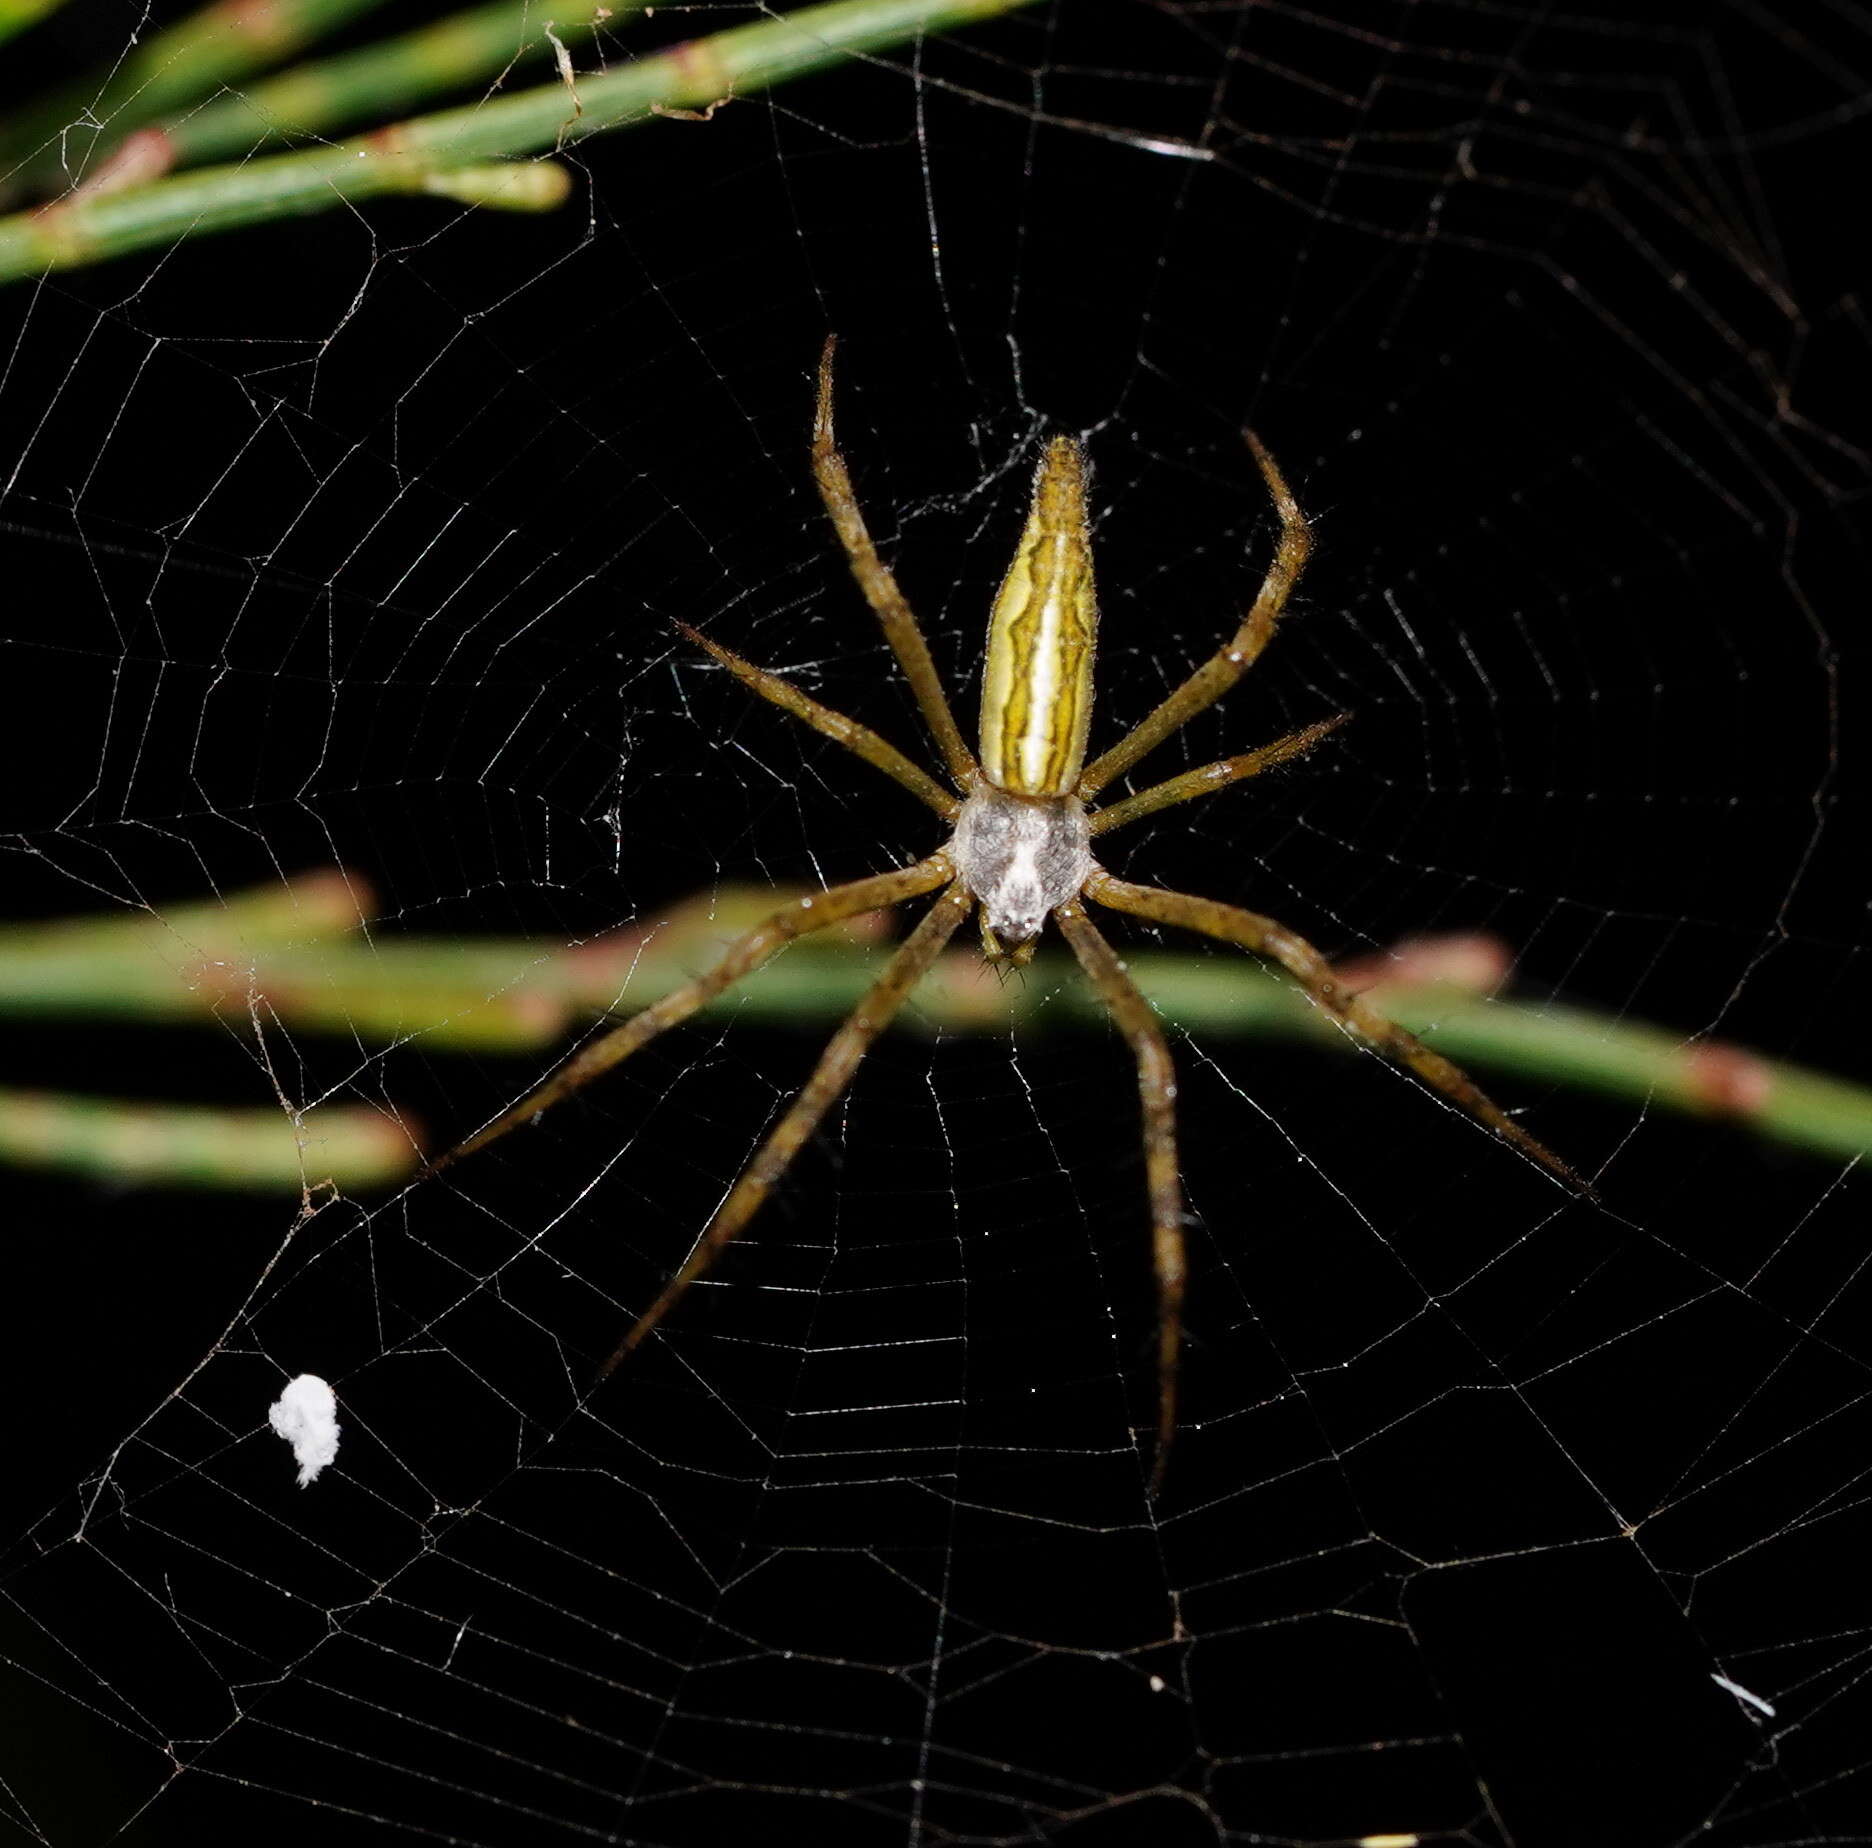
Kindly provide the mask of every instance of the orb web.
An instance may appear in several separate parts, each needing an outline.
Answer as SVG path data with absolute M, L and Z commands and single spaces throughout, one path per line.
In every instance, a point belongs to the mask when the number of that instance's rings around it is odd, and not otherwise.
M 11 288 L 0 403 L 12 728 L 6 841 L 16 917 L 98 916 L 139 931 L 201 1015 L 16 1007 L 13 1085 L 276 1110 L 304 1130 L 303 1188 L 269 1194 L 16 1175 L 2 1819 L 20 1841 L 391 1838 L 692 1843 L 776 1830 L 836 1841 L 1840 1841 L 1865 1831 L 1865 1255 L 1857 1158 L 1764 1141 L 1746 1118 L 1755 1055 L 1854 1077 L 1867 940 L 1850 738 L 1868 452 L 1862 257 L 1817 205 L 1862 152 L 1869 14 L 1508 9 L 1225 4 L 1036 8 L 573 154 L 574 202 L 535 221 L 392 200 Z M 1132 788 L 1343 711 L 1353 720 L 1302 766 L 1146 821 L 1109 847 L 1114 870 L 1272 912 L 1347 963 L 1423 938 L 1493 945 L 1519 1006 L 1657 1034 L 1716 1077 L 1702 1113 L 1526 1065 L 1476 1076 L 1601 1190 L 1588 1207 L 1380 1061 L 1164 1007 L 1176 1055 L 1191 1255 L 1184 1421 L 1162 1496 L 1149 1497 L 1154 1300 L 1132 1066 L 1054 958 L 968 1012 L 927 997 L 876 1050 L 761 1218 L 646 1348 L 602 1385 L 595 1369 L 680 1261 L 839 1018 L 810 994 L 734 996 L 524 1131 L 436 1178 L 323 1187 L 316 1112 L 356 1108 L 433 1153 L 524 1096 L 593 1025 L 603 999 L 541 1011 L 541 983 L 584 958 L 619 983 L 673 940 L 691 957 L 757 899 L 881 872 L 931 851 L 941 827 L 882 777 L 743 693 L 673 634 L 680 618 L 935 761 L 815 499 L 807 455 L 813 360 L 828 328 L 842 335 L 841 434 L 861 498 L 970 727 L 984 626 L 1039 442 L 1065 428 L 1088 445 L 1103 618 L 1093 750 L 1147 710 L 1240 619 L 1274 537 L 1242 425 L 1274 446 L 1315 526 L 1316 556 L 1275 643 L 1242 687 L 1140 766 Z M 338 1451 L 304 1487 L 268 1409 L 302 1373 L 331 1384 Z M 262 950 L 247 929 L 256 893 L 301 906 L 340 870 L 360 925 Z M 1229 990 L 1248 960 L 1112 922 L 1132 962 Z

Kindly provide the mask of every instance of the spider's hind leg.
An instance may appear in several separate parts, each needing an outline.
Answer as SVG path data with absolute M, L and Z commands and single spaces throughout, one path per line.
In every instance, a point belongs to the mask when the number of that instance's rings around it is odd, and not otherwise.
M 1148 715 L 1082 773 L 1077 792 L 1087 800 L 1124 773 L 1188 721 L 1215 702 L 1245 674 L 1266 647 L 1310 552 L 1310 528 L 1273 457 L 1250 430 L 1242 432 L 1253 454 L 1281 522 L 1274 556 L 1251 608 L 1233 637 L 1195 670 Z
M 753 693 L 784 710 L 890 776 L 942 816 L 952 820 L 959 810 L 960 802 L 874 731 L 812 698 L 783 677 L 759 667 L 679 620 L 672 625 L 692 643 L 705 651 Z
M 889 567 L 880 559 L 859 506 L 835 433 L 833 411 L 833 373 L 836 336 L 826 338 L 819 366 L 811 460 L 823 504 L 838 534 L 854 577 L 874 612 L 916 698 L 926 724 L 953 779 L 964 793 L 973 788 L 979 773 L 975 758 L 963 740 L 920 628 Z
M 1096 836 L 1172 806 L 1206 795 L 1233 784 L 1256 776 L 1302 756 L 1350 720 L 1352 714 L 1341 713 L 1288 734 L 1269 745 L 1188 771 L 1091 812 L 1088 819 L 1091 833 Z

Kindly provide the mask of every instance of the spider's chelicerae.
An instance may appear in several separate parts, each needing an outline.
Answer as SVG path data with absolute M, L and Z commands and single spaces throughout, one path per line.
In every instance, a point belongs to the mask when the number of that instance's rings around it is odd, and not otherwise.
M 1239 630 L 1123 738 L 1086 765 L 1097 613 L 1086 519 L 1084 456 L 1074 438 L 1052 437 L 1039 461 L 1027 523 L 991 614 L 983 681 L 979 762 L 963 740 L 915 618 L 869 536 L 833 433 L 833 341 L 821 355 L 812 456 L 818 487 L 858 583 L 881 623 L 957 790 L 953 794 L 876 733 L 682 624 L 683 632 L 748 687 L 896 780 L 952 826 L 946 845 L 913 865 L 790 902 L 732 945 L 718 964 L 583 1048 L 538 1090 L 440 1159 L 438 1169 L 490 1143 L 613 1067 L 807 933 L 939 889 L 941 894 L 828 1045 L 809 1081 L 742 1173 L 678 1271 L 627 1332 L 601 1371 L 607 1375 L 648 1336 L 751 1218 L 853 1075 L 857 1064 L 976 906 L 988 958 L 1024 965 L 1048 916 L 1057 924 L 1130 1044 L 1137 1064 L 1159 1296 L 1157 1359 L 1159 1406 L 1153 1484 L 1160 1479 L 1174 1429 L 1186 1264 L 1174 1121 L 1175 1076 L 1167 1042 L 1153 1011 L 1086 910 L 1086 901 L 1234 944 L 1278 962 L 1338 1025 L 1400 1063 L 1574 1189 L 1589 1191 L 1565 1164 L 1499 1109 L 1463 1072 L 1341 984 L 1319 951 L 1273 919 L 1217 901 L 1128 882 L 1104 870 L 1092 856 L 1093 837 L 1298 758 L 1344 722 L 1343 714 L 1308 725 L 1264 747 L 1188 771 L 1097 809 L 1087 803 L 1236 683 L 1265 648 L 1309 552 L 1309 529 L 1276 463 L 1252 433 L 1245 433 L 1281 521 L 1274 559 Z

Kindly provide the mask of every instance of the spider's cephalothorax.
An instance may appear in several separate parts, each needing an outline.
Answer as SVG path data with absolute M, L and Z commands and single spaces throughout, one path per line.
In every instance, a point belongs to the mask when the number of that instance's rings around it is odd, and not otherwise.
M 1221 902 L 1129 883 L 1102 870 L 1089 850 L 1092 837 L 1300 757 L 1345 721 L 1343 714 L 1316 722 L 1261 748 L 1184 772 L 1098 808 L 1091 800 L 1237 681 L 1265 648 L 1308 553 L 1308 526 L 1271 455 L 1244 432 L 1280 518 L 1274 557 L 1250 610 L 1230 639 L 1088 767 L 1096 615 L 1080 446 L 1065 436 L 1050 440 L 1039 466 L 1027 523 L 992 613 L 984 668 L 980 762 L 964 743 L 916 620 L 870 537 L 833 435 L 831 339 L 820 360 L 812 458 L 820 492 L 856 576 L 917 699 L 955 793 L 874 732 L 682 624 L 683 633 L 751 689 L 889 775 L 951 825 L 947 846 L 903 869 L 790 901 L 730 947 L 717 965 L 587 1044 L 542 1086 L 431 1165 L 433 1173 L 516 1128 L 690 1016 L 802 934 L 942 888 L 940 895 L 827 1046 L 811 1078 L 751 1160 L 664 1289 L 633 1323 L 600 1371 L 608 1374 L 646 1338 L 749 1220 L 849 1081 L 866 1049 L 903 1004 L 966 916 L 979 904 L 987 954 L 1026 962 L 1049 915 L 1058 926 L 1131 1047 L 1137 1066 L 1158 1292 L 1155 1490 L 1174 1432 L 1185 1272 L 1182 1203 L 1175 1148 L 1175 1073 L 1157 1016 L 1085 909 L 1085 901 L 1234 944 L 1278 962 L 1332 1021 L 1420 1078 L 1579 1193 L 1591 1192 L 1563 1162 L 1498 1108 L 1458 1068 L 1343 986 L 1322 954 L 1276 920 Z
M 984 947 L 990 959 L 1024 965 L 1031 960 L 1038 934 L 1048 915 L 1080 894 L 1095 864 L 1090 853 L 1090 826 L 1084 805 L 1076 796 L 1030 797 L 1008 792 L 985 781 L 963 802 L 948 850 L 963 888 L 980 903 Z

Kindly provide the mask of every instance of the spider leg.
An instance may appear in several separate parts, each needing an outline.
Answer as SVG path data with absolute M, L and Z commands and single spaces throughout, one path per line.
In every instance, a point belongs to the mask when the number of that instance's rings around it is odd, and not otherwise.
M 1251 778 L 1305 754 L 1349 720 L 1352 714 L 1343 713 L 1300 729 L 1260 749 L 1218 761 L 1184 773 L 1093 812 L 1089 819 L 1091 834 L 1098 835 L 1180 803 L 1213 792 L 1238 781 Z
M 1275 461 L 1251 431 L 1244 432 L 1281 520 L 1275 555 L 1249 613 L 1232 639 L 1196 670 L 1129 733 L 1085 770 L 1078 783 L 1078 795 L 1087 799 L 1123 773 L 1194 716 L 1215 702 L 1239 680 L 1268 644 L 1285 603 L 1306 562 L 1310 548 L 1309 528 Z
M 954 879 L 955 869 L 946 853 L 942 852 L 893 873 L 847 883 L 791 902 L 734 942 L 710 971 L 678 987 L 584 1047 L 532 1094 L 427 1166 L 423 1175 L 432 1175 L 516 1129 L 621 1062 L 661 1033 L 689 1018 L 706 1003 L 761 966 L 792 940 L 846 919 L 910 899 Z
M 1107 907 L 1159 923 L 1184 928 L 1236 945 L 1278 962 L 1323 1009 L 1363 1040 L 1413 1073 L 1585 1198 L 1595 1198 L 1593 1188 L 1541 1142 L 1515 1123 L 1459 1068 L 1339 982 L 1329 963 L 1312 945 L 1273 919 L 1216 901 L 1154 887 L 1132 884 L 1098 869 L 1087 881 L 1084 895 Z
M 953 820 L 961 807 L 956 797 L 941 788 L 926 772 L 871 729 L 819 703 L 784 678 L 755 665 L 679 620 L 674 626 L 757 695 L 773 703 L 892 777 L 944 818 Z
M 1160 1489 L 1176 1425 L 1178 1370 L 1186 1273 L 1182 1194 L 1178 1176 L 1175 1131 L 1175 1073 L 1166 1039 L 1153 1011 L 1110 945 L 1076 901 L 1058 908 L 1053 915 L 1100 996 L 1130 1043 L 1137 1065 L 1144 1124 L 1147 1181 L 1153 1216 L 1153 1259 L 1159 1290 L 1158 1357 L 1159 1418 L 1150 1490 L 1153 1498 Z
M 972 896 L 956 881 L 897 949 L 886 968 L 827 1046 L 810 1079 L 741 1174 L 686 1259 L 655 1301 L 640 1315 L 599 1371 L 606 1378 L 653 1330 L 753 1216 L 847 1084 L 873 1041 L 888 1025 L 975 903 Z
M 837 446 L 833 417 L 833 369 L 836 335 L 828 336 L 819 365 L 817 406 L 812 447 L 813 466 L 821 497 L 847 554 L 851 570 L 881 624 L 952 777 L 965 793 L 978 777 L 978 765 L 960 733 L 919 626 L 889 568 L 879 558 L 856 499 L 845 462 Z

